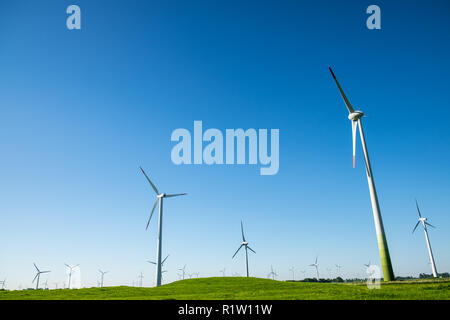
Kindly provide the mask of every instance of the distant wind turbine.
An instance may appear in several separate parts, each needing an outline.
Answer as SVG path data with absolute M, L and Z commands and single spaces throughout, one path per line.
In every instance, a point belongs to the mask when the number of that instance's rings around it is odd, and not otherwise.
M 318 261 L 318 257 L 316 257 L 315 263 L 314 263 L 308 266 L 314 266 L 316 269 L 317 278 L 318 282 L 320 280 L 319 276 L 319 272 L 318 267 L 319 266 Z
M 223 269 L 219 271 L 221 272 L 223 277 L 225 277 L 225 274 L 226 268 Z
M 73 269 L 79 266 L 79 264 L 75 265 L 76 266 L 71 266 L 65 263 L 66 267 L 70 268 L 69 269 L 69 274 L 68 287 L 70 290 L 71 286 L 71 278 L 73 273 Z
M 157 257 L 156 261 L 157 265 L 156 272 L 156 286 L 161 286 L 162 269 L 162 265 L 161 261 L 162 257 L 162 229 L 163 207 L 163 199 L 166 198 L 175 197 L 185 195 L 188 193 L 172 194 L 160 193 L 156 187 L 149 178 L 141 166 L 140 168 L 142 172 L 150 184 L 157 196 L 157 198 L 155 202 L 147 223 L 146 230 L 147 230 L 151 219 L 156 207 L 159 201 L 159 211 L 158 230 L 157 253 Z
M 368 263 L 369 264 L 365 264 L 363 265 L 367 267 L 365 268 L 369 268 L 371 264 L 370 259 Z
M 48 273 L 51 271 L 40 271 L 38 267 L 37 267 L 35 263 L 33 263 L 37 271 L 36 275 L 33 280 L 32 282 L 33 284 L 36 279 L 37 279 L 36 285 L 36 289 L 40 288 L 39 287 L 39 285 L 40 275 L 44 273 Z
M 437 278 L 438 276 L 434 259 L 428 234 L 427 226 L 429 226 L 435 228 L 434 226 L 427 222 L 427 218 L 422 217 L 418 204 L 416 199 L 416 205 L 418 213 L 419 216 L 418 221 L 413 230 L 413 234 L 416 229 L 420 223 L 421 223 L 424 229 L 425 236 L 431 265 L 432 269 L 433 277 Z
M 104 279 L 104 275 L 110 271 L 103 271 L 99 269 L 98 271 L 101 273 L 101 278 L 100 287 L 103 287 Z
M 232 260 L 243 246 L 245 249 L 245 253 L 246 271 L 246 276 L 249 277 L 248 257 L 248 253 L 247 249 L 251 250 L 252 252 L 256 253 L 253 249 L 249 247 L 244 235 L 243 224 L 241 220 L 241 226 L 242 242 L 240 246 L 234 254 L 232 258 Z
M 293 267 L 288 270 L 292 272 L 292 279 L 294 282 L 295 278 L 295 268 Z
M 349 113 L 348 117 L 352 124 L 353 152 L 353 168 L 355 164 L 356 134 L 357 127 L 359 123 L 359 129 L 364 156 L 369 189 L 375 226 L 379 249 L 381 262 L 383 273 L 383 277 L 385 281 L 390 281 L 395 280 L 394 274 L 392 266 L 385 233 L 380 210 L 372 171 L 368 153 L 361 120 L 364 114 L 362 111 L 355 111 L 343 91 L 330 66 L 329 69 L 347 108 Z
M 337 269 L 337 273 L 339 277 L 340 275 L 340 269 L 343 267 L 337 264 L 335 264 L 335 265 Z
M 138 277 L 139 279 L 140 277 L 139 286 L 142 287 L 142 282 L 143 284 L 142 280 L 144 277 L 142 271 Z
M 186 279 L 185 278 L 186 271 L 185 273 L 186 264 L 185 266 L 184 264 L 184 267 L 177 270 L 182 271 L 182 275 L 180 276 L 182 276 L 182 280 Z
M 271 271 L 268 275 L 269 279 L 271 276 L 273 280 L 275 280 L 275 276 L 278 276 L 278 274 L 273 270 L 273 266 L 271 266 Z
M 4 280 L 0 281 L 1 286 L 2 285 L 1 289 L 4 290 L 6 285 L 6 277 Z

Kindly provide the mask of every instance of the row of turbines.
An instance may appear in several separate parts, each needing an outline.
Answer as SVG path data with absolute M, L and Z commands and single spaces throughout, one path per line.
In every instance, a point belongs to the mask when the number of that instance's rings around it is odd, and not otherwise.
M 390 281 L 395 280 L 385 232 L 384 228 L 377 194 L 375 186 L 374 177 L 370 161 L 362 123 L 364 113 L 359 110 L 355 110 L 346 96 L 331 67 L 328 68 L 343 99 L 345 105 L 349 113 L 348 118 L 351 122 L 352 130 L 353 156 L 353 167 L 355 167 L 356 149 L 356 134 L 359 127 L 359 129 L 365 164 L 370 197 L 380 257 L 384 281 Z M 186 193 L 170 194 L 160 193 L 155 185 L 140 166 L 140 169 L 149 183 L 156 195 L 156 198 L 147 223 L 147 230 L 156 207 L 159 205 L 157 247 L 157 251 L 156 262 L 151 262 L 156 265 L 156 287 L 161 285 L 163 269 L 162 248 L 163 199 L 186 195 Z M 428 249 L 434 278 L 438 276 L 432 252 L 427 229 L 427 226 L 432 226 L 427 221 L 427 219 L 422 217 L 416 201 L 418 213 L 419 211 L 419 219 L 413 231 L 417 228 L 417 226 L 421 223 L 424 229 Z M 244 248 L 245 254 L 245 258 L 246 276 L 249 277 L 248 250 L 256 253 L 248 244 L 245 238 L 242 221 L 241 222 L 242 243 L 235 253 L 232 258 L 234 258 L 241 248 Z M 315 263 L 310 266 L 315 266 L 317 273 L 319 279 L 317 259 Z M 274 279 L 275 273 L 272 269 L 270 274 Z

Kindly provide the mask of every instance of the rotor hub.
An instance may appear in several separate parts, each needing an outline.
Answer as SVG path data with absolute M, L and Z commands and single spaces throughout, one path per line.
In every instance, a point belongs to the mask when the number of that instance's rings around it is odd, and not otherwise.
M 350 113 L 348 117 L 349 120 L 356 121 L 360 119 L 360 118 L 364 116 L 364 113 L 361 111 L 355 111 L 351 113 Z

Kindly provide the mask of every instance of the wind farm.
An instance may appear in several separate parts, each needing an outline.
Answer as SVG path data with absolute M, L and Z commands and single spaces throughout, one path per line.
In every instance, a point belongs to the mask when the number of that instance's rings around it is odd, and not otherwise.
M 405 4 L 395 0 L 376 5 L 332 2 L 271 1 L 255 4 L 244 0 L 232 3 L 178 1 L 174 3 L 145 1 L 133 4 L 118 0 L 106 7 L 95 1 L 82 1 L 67 7 L 50 0 L 34 6 L 21 5 L 19 1 L 5 0 L 0 65 L 1 152 L 0 163 L 0 299 L 217 300 L 450 299 L 450 198 L 450 128 L 449 35 L 448 2 Z M 420 30 L 406 27 L 420 20 Z

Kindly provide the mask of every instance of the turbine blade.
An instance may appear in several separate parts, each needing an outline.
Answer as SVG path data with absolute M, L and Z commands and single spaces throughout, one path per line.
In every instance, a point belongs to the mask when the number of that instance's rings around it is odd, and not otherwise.
M 412 232 L 413 234 L 414 232 L 418 226 L 420 222 L 420 219 L 416 224 Z
M 425 222 L 425 224 L 431 227 L 436 228 L 436 227 L 427 222 Z
M 153 214 L 157 205 L 159 198 L 157 198 L 155 202 L 152 210 L 150 215 L 146 226 L 146 230 L 147 230 Z
M 36 274 L 32 282 L 33 284 L 34 282 L 38 276 L 39 274 L 40 273 Z
M 245 238 L 243 228 L 243 224 L 241 220 L 241 228 L 242 238 L 245 243 Z
M 346 96 L 341 87 L 332 70 L 330 66 L 329 69 L 338 88 L 340 92 L 346 106 L 349 112 L 350 113 L 354 112 L 354 110 L 352 106 Z
M 149 263 L 156 265 L 156 263 L 152 261 L 146 261 Z M 178 269 L 181 270 L 183 269 Z
M 356 121 L 352 121 L 352 133 L 353 151 L 353 168 L 355 168 L 355 163 L 356 145 L 356 134 L 358 122 Z
M 239 248 L 237 250 L 232 257 L 233 260 L 234 257 L 243 246 L 243 244 L 241 244 Z
M 141 166 L 140 169 L 145 176 L 148 181 L 151 185 L 153 189 L 158 196 L 159 192 L 156 187 L 149 178 L 145 172 L 142 168 Z
M 167 259 L 169 256 L 168 254 L 164 260 L 163 260 L 161 264 L 165 264 L 164 263 Z
M 417 199 L 416 201 L 416 205 L 420 219 L 422 217 L 421 214 L 418 204 Z
M 181 193 L 179 194 L 168 194 L 163 197 L 169 198 L 170 197 L 182 196 L 188 194 L 186 193 Z
M 256 254 L 256 253 L 251 247 L 247 246 L 248 249 L 252 251 L 252 252 Z
M 40 272 L 40 271 L 36 265 L 37 264 L 33 263 L 38 272 Z

